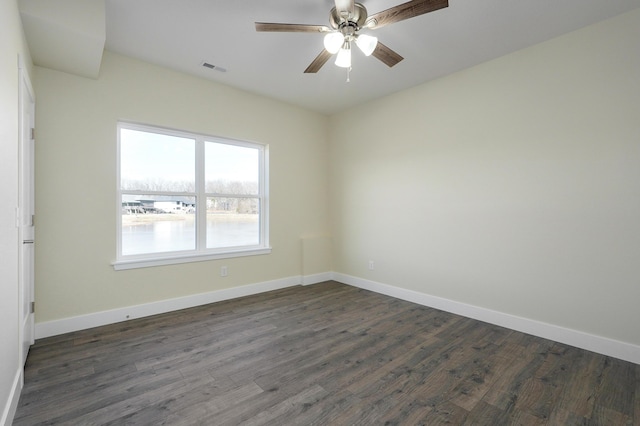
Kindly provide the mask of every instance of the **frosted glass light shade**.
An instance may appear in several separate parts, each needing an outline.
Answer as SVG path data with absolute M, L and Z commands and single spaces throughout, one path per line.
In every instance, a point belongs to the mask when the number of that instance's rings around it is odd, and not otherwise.
M 335 63 L 337 66 L 345 68 L 350 68 L 351 66 L 351 52 L 350 48 L 346 47 L 348 48 L 343 48 L 339 50 Z
M 324 47 L 329 53 L 334 54 L 338 52 L 342 46 L 344 41 L 344 35 L 339 32 L 332 32 L 325 35 L 324 40 Z
M 376 48 L 378 41 L 377 37 L 366 35 L 367 34 L 357 35 L 356 42 L 357 45 L 366 56 L 370 56 Z

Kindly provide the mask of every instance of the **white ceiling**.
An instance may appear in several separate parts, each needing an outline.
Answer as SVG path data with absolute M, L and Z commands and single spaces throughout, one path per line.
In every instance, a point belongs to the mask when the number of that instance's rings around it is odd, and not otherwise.
M 332 113 L 472 66 L 640 7 L 640 0 L 449 0 L 449 7 L 369 32 L 406 59 L 391 69 L 373 57 L 365 57 L 355 49 L 350 83 L 346 83 L 346 70 L 335 66 L 331 58 L 317 74 L 303 74 L 304 70 L 322 49 L 322 34 L 304 33 L 256 33 L 254 21 L 327 25 L 333 0 L 106 0 L 106 49 L 111 51 L 198 76 L 324 113 Z M 403 2 L 399 0 L 361 0 L 371 15 Z M 225 73 L 201 67 L 203 60 L 225 69 Z

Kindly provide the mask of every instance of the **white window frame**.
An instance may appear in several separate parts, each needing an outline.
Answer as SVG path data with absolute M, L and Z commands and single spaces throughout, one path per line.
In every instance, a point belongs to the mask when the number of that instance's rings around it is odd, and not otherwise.
M 269 242 L 269 224 L 268 145 L 225 138 L 202 134 L 122 121 L 117 122 L 116 219 L 117 247 L 116 260 L 111 263 L 115 270 L 120 270 L 239 257 L 268 254 L 272 251 Z M 259 193 L 250 198 L 258 198 L 260 207 L 259 228 L 259 244 L 254 246 L 225 247 L 221 248 L 206 248 L 206 197 L 239 197 L 235 194 L 205 193 L 204 170 L 205 142 L 212 142 L 258 149 L 260 153 L 259 168 Z M 120 165 L 121 157 L 121 144 L 120 137 L 122 129 L 126 129 L 191 139 L 195 139 L 195 166 L 196 188 L 194 192 L 140 191 L 122 190 Z M 167 195 L 196 197 L 196 246 L 195 250 L 128 255 L 122 255 L 122 194 L 143 195 Z

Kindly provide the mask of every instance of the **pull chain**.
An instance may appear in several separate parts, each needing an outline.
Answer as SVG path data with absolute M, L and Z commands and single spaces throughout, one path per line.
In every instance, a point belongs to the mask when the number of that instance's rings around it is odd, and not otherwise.
M 352 67 L 348 67 L 347 70 L 347 77 L 346 82 L 349 83 L 350 81 L 350 74 Z

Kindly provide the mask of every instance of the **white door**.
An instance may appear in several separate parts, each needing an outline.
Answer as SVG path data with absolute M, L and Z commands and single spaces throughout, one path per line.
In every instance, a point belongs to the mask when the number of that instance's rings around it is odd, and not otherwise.
M 21 345 L 20 354 L 23 365 L 26 360 L 29 348 L 34 342 L 34 268 L 35 246 L 34 207 L 35 203 L 34 190 L 34 127 L 35 101 L 32 89 L 26 69 L 20 64 L 20 107 L 19 114 L 20 120 L 19 199 L 18 213 L 19 241 L 20 245 L 19 252 L 20 320 L 20 327 Z

